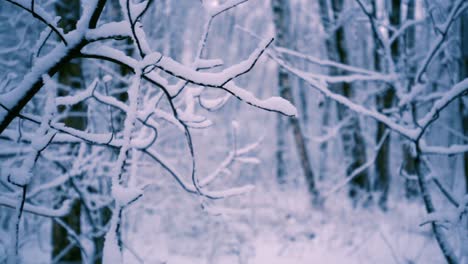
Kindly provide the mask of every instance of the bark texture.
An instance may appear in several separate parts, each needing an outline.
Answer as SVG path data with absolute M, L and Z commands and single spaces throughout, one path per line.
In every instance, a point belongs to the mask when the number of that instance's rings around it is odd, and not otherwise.
M 349 110 L 341 104 L 337 104 L 337 110 L 338 120 L 341 121 L 345 118 L 349 118 L 349 121 L 343 126 L 340 134 L 346 165 L 346 175 L 352 174 L 355 170 L 363 165 L 366 161 L 366 148 L 359 121 L 357 114 Z M 342 0 L 333 0 L 329 1 L 320 1 L 321 7 L 321 11 L 329 15 L 327 19 L 328 21 L 326 31 L 330 34 L 326 42 L 327 52 L 330 59 L 345 64 L 349 64 L 349 53 L 346 44 L 346 40 L 344 23 L 338 19 L 344 8 L 345 2 Z M 359 198 L 360 194 L 370 192 L 370 185 L 368 171 L 364 170 L 352 179 L 350 184 L 349 195 L 353 200 L 356 203 Z M 350 83 L 344 82 L 331 85 L 330 89 L 343 95 L 348 98 L 352 98 L 352 88 Z M 347 74 L 335 69 L 331 74 Z M 337 27 L 332 34 L 329 31 L 335 27 Z M 331 8 L 326 4 L 331 2 Z M 342 23 L 342 25 L 337 24 Z
M 316 199 L 318 194 L 316 187 L 315 178 L 310 161 L 306 143 L 298 117 L 293 117 L 288 120 L 292 128 L 294 140 L 304 176 L 308 185 L 308 188 L 314 199 Z M 290 12 L 289 1 L 285 0 L 272 0 L 273 18 L 276 31 L 276 46 L 288 47 L 287 39 Z M 277 167 L 277 177 L 280 182 L 284 180 L 285 175 L 284 166 L 284 152 L 286 132 L 284 126 L 286 122 L 282 120 L 285 117 L 279 117 L 277 125 L 278 132 Z M 278 73 L 278 83 L 280 95 L 282 97 L 294 104 L 294 99 L 292 91 L 291 83 L 288 72 L 284 68 L 279 68 Z

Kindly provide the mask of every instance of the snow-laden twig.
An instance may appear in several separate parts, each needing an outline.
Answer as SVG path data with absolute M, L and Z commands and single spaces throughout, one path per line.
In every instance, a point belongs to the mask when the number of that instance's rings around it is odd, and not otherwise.
M 238 149 L 237 142 L 238 125 L 235 121 L 233 124 L 232 146 L 233 144 L 232 149 L 225 158 L 215 170 L 206 177 L 200 180 L 199 184 L 202 188 L 206 186 L 212 182 L 222 173 L 227 171 L 229 166 L 236 161 L 247 161 L 251 159 L 257 161 L 257 159 L 255 158 L 243 156 L 254 150 L 260 145 L 261 139 L 258 141 L 248 145 L 242 148 Z
M 440 49 L 443 43 L 446 39 L 447 35 L 457 16 L 460 14 L 461 10 L 466 9 L 468 6 L 465 0 L 459 0 L 455 2 L 445 22 L 441 25 L 434 25 L 437 27 L 440 34 L 432 45 L 426 56 L 417 71 L 415 78 L 417 82 L 421 82 L 422 75 L 425 73 L 427 68 L 433 59 Z
M 225 1 L 222 5 L 219 5 L 214 7 L 210 7 L 206 5 L 205 6 L 208 12 L 211 17 L 215 17 L 222 13 L 227 11 L 240 5 L 248 1 L 249 0 L 227 0 L 229 1 Z
M 5 112 L 4 109 L 0 112 L 0 134 L 4 131 L 13 119 L 17 117 L 25 106 L 43 86 L 42 76 L 45 74 L 52 76 L 65 64 L 75 57 L 79 56 L 79 50 L 87 44 L 85 37 L 86 29 L 91 29 L 95 27 L 106 2 L 105 0 L 92 0 L 82 3 L 83 10 L 81 16 L 76 25 L 76 29 L 63 36 L 65 45 L 60 44 L 46 55 L 36 60 L 28 74 L 26 74 L 22 81 L 16 88 L 9 92 L 0 95 L 0 104 L 11 110 Z M 59 34 L 62 31 L 56 30 Z M 46 21 L 52 21 L 50 18 Z
M 199 70 L 209 68 L 213 68 L 219 66 L 223 64 L 222 60 L 207 60 L 203 59 L 203 53 L 204 55 L 206 45 L 213 21 L 217 16 L 229 10 L 234 7 L 243 3 L 247 2 L 249 0 L 242 0 L 240 1 L 236 1 L 236 3 L 226 3 L 223 5 L 218 7 L 216 12 L 209 12 L 214 10 L 210 8 L 208 10 L 209 16 L 206 20 L 203 30 L 203 32 L 200 38 L 194 61 L 192 66 L 195 70 Z M 174 89 L 178 92 L 172 97 L 176 97 L 186 86 L 188 82 L 181 80 L 176 84 Z
M 254 65 L 264 50 L 260 48 L 255 52 L 246 60 L 237 65 L 228 68 L 221 72 L 215 73 L 198 72 L 183 65 L 169 58 L 162 56 L 157 64 L 153 65 L 168 73 L 191 83 L 203 86 L 223 89 L 246 103 L 261 109 L 274 112 L 278 112 L 288 116 L 293 116 L 297 114 L 295 107 L 284 99 L 277 97 L 273 97 L 262 100 L 257 98 L 250 92 L 236 85 L 233 80 L 251 70 Z M 82 53 L 86 57 L 104 59 L 134 68 L 138 66 L 138 61 L 126 55 L 122 52 L 106 46 L 95 46 L 86 48 Z M 152 71 L 143 75 L 145 79 L 164 89 L 172 96 L 177 94 L 178 90 L 172 88 L 165 79 Z M 271 42 L 269 40 L 259 47 L 266 48 Z
M 69 200 L 65 200 L 58 208 L 52 209 L 49 207 L 45 206 L 33 205 L 27 202 L 24 205 L 23 209 L 25 212 L 45 217 L 62 217 L 68 215 L 71 209 L 73 201 Z M 18 203 L 18 200 L 0 196 L 0 205 L 15 209 Z
M 134 2 L 129 0 L 121 0 L 121 6 L 124 11 L 125 21 L 106 23 L 97 28 L 98 20 L 106 2 L 105 0 L 82 1 L 81 15 L 76 24 L 76 29 L 60 36 L 64 40 L 51 49 L 49 53 L 35 59 L 33 67 L 16 88 L 0 96 L 0 134 L 4 131 L 13 119 L 17 117 L 39 125 L 37 132 L 40 137 L 33 137 L 28 134 L 31 149 L 22 165 L 25 169 L 20 170 L 11 176 L 11 182 L 23 188 L 22 197 L 20 201 L 18 223 L 23 211 L 52 216 L 60 216 L 70 210 L 69 202 L 64 203 L 63 208 L 46 210 L 27 201 L 26 188 L 32 178 L 30 162 L 31 157 L 38 158 L 40 152 L 52 142 L 73 143 L 85 142 L 108 147 L 118 151 L 117 159 L 112 165 L 112 197 L 115 201 L 114 211 L 106 238 L 104 253 L 104 262 L 119 263 L 122 242 L 119 236 L 123 208 L 143 195 L 143 189 L 126 187 L 124 175 L 129 151 L 141 151 L 163 166 L 179 183 L 186 191 L 213 199 L 217 199 L 242 194 L 252 190 L 254 186 L 248 185 L 221 190 L 202 190 L 233 162 L 258 163 L 258 159 L 246 155 L 258 146 L 257 142 L 240 149 L 236 145 L 234 155 L 228 155 L 224 163 L 204 180 L 201 187 L 197 177 L 194 150 L 189 127 L 206 127 L 205 120 L 196 115 L 191 104 L 198 98 L 201 105 L 210 110 L 216 110 L 227 101 L 228 95 L 224 95 L 216 100 L 200 98 L 202 87 L 221 89 L 247 103 L 261 109 L 277 112 L 290 116 L 298 114 L 295 107 L 283 99 L 278 97 L 259 99 L 250 92 L 236 85 L 234 80 L 252 70 L 271 43 L 272 39 L 263 40 L 246 60 L 218 72 L 199 72 L 200 69 L 215 67 L 222 64 L 221 59 L 211 60 L 201 58 L 210 27 L 208 24 L 199 45 L 198 55 L 191 68 L 150 49 L 144 32 L 139 22 L 151 1 Z M 64 125 L 62 117 L 66 117 L 66 111 L 54 118 L 47 113 L 41 117 L 21 112 L 26 105 L 44 85 L 43 76 L 56 74 L 61 67 L 73 59 L 83 57 L 95 58 L 112 62 L 128 67 L 134 72 L 133 81 L 128 90 L 128 104 L 107 93 L 107 85 L 105 95 L 99 92 L 100 85 L 110 83 L 111 78 L 96 79 L 84 90 L 78 91 L 64 87 L 70 93 L 65 96 L 56 97 L 56 93 L 49 93 L 46 105 L 46 112 L 59 106 L 70 106 L 89 103 L 103 105 L 110 111 L 117 109 L 126 115 L 121 132 L 112 124 L 110 133 L 94 132 L 92 128 L 81 130 Z M 192 163 L 191 171 L 192 183 L 186 183 L 182 175 L 175 170 L 154 150 L 153 146 L 157 139 L 158 125 L 156 117 L 170 122 L 184 132 L 189 149 Z M 93 210 L 100 207 L 104 202 L 100 202 L 95 207 L 91 207 L 85 197 L 88 192 L 83 184 L 77 181 L 74 176 L 88 170 L 94 164 L 86 164 L 96 156 L 83 157 L 84 149 L 80 148 L 80 153 L 69 173 L 65 173 L 67 168 L 59 163 L 64 159 L 52 159 L 51 163 L 62 169 L 62 174 L 51 181 L 34 187 L 31 191 L 31 197 L 67 182 L 71 182 L 72 187 L 83 202 L 85 211 Z M 116 39 L 132 37 L 143 59 L 137 60 L 116 49 L 100 45 L 100 40 Z M 186 109 L 175 107 L 174 96 L 180 92 L 179 86 L 170 85 L 168 79 L 178 78 L 182 83 L 194 84 L 195 88 L 191 90 L 193 97 L 185 102 Z M 160 89 L 159 98 L 148 96 L 143 99 L 147 104 L 141 111 L 138 107 L 138 98 L 142 79 L 147 80 L 152 87 Z M 247 1 L 245 0 L 232 0 L 209 12 L 211 22 L 217 15 Z M 157 103 L 164 95 L 169 105 L 169 112 L 157 108 Z M 7 196 L 0 196 L 0 204 L 19 207 Z M 49 38 L 41 37 L 42 45 Z M 123 84 L 127 83 L 124 78 L 120 78 Z M 95 109 L 89 108 L 89 114 Z M 34 0 L 32 10 L 34 15 Z M 138 133 L 132 134 L 138 128 Z
M 100 26 L 95 29 L 91 29 L 86 32 L 86 39 L 91 42 L 108 39 L 119 39 L 123 38 L 130 37 L 129 32 L 131 32 L 130 26 L 127 21 L 120 21 L 118 22 L 111 22 L 104 24 Z
M 153 149 L 146 149 L 141 151 L 146 154 L 151 158 L 162 166 L 176 181 L 186 192 L 194 194 L 198 193 L 191 183 L 189 183 L 185 180 L 180 172 L 170 164 L 170 162 L 166 160 L 163 156 Z M 204 196 L 211 199 L 221 199 L 240 195 L 250 191 L 253 189 L 253 185 L 247 185 L 239 187 L 224 190 L 216 191 L 203 190 Z
M 290 72 L 308 83 L 312 87 L 316 89 L 331 99 L 339 103 L 344 105 L 349 108 L 349 109 L 362 115 L 370 117 L 378 121 L 383 123 L 394 131 L 412 140 L 416 139 L 419 134 L 420 129 L 416 128 L 408 128 L 404 126 L 399 124 L 387 116 L 383 114 L 373 110 L 371 110 L 359 104 L 353 102 L 348 98 L 342 95 L 333 92 L 328 89 L 324 84 L 319 82 L 314 79 L 310 78 L 307 74 L 300 70 L 294 68 L 287 64 L 283 61 L 277 58 L 275 59 L 279 64 Z
M 309 139 L 315 142 L 319 143 L 323 143 L 328 141 L 338 136 L 341 129 L 343 128 L 350 122 L 351 118 L 352 117 L 348 116 L 336 124 L 334 127 L 328 128 L 327 129 L 327 133 L 323 135 L 310 137 Z
M 374 149 L 374 152 L 371 158 L 368 159 L 368 161 L 353 171 L 337 184 L 333 188 L 323 195 L 323 198 L 327 198 L 337 192 L 349 183 L 350 181 L 361 173 L 368 168 L 374 164 L 377 157 L 383 145 L 390 133 L 390 131 L 386 130 L 377 145 Z
M 406 33 L 409 28 L 415 27 L 421 24 L 427 20 L 425 19 L 421 19 L 417 20 L 408 20 L 403 23 L 398 29 L 397 31 L 393 32 L 392 36 L 390 37 L 389 42 L 391 44 L 398 40 L 402 35 Z
M 65 35 L 62 29 L 58 27 L 55 21 L 46 11 L 36 4 L 32 5 L 31 6 L 31 1 L 23 0 L 6 0 L 6 1 L 11 3 L 32 14 L 34 18 L 36 18 L 47 26 L 53 31 L 54 31 L 61 40 L 65 45 L 69 45 L 65 37 L 63 36 Z M 33 4 L 36 1 L 32 1 Z
M 468 77 L 462 81 L 456 84 L 439 99 L 435 101 L 432 107 L 424 117 L 418 120 L 418 124 L 421 128 L 418 138 L 419 139 L 427 128 L 433 122 L 439 117 L 439 113 L 448 106 L 451 102 L 457 98 L 468 94 Z
M 128 98 L 129 103 L 124 124 L 123 139 L 123 143 L 120 149 L 114 169 L 112 172 L 112 183 L 111 187 L 112 191 L 112 195 L 116 202 L 115 208 L 111 220 L 111 227 L 106 235 L 103 253 L 103 263 L 113 263 L 117 264 L 122 263 L 122 258 L 119 228 L 121 221 L 123 207 L 138 197 L 142 195 L 141 190 L 136 190 L 122 186 L 124 183 L 122 179 L 124 168 L 128 154 L 131 149 L 131 139 L 137 118 L 138 102 L 138 98 L 140 93 L 141 77 L 142 73 L 140 69 L 137 68 L 131 85 L 128 90 Z
M 374 15 L 368 6 L 368 5 L 361 0 L 356 0 L 361 10 L 367 17 L 371 26 L 372 32 L 379 45 L 380 45 L 384 53 L 384 57 L 389 67 L 389 72 L 392 73 L 396 73 L 396 66 L 394 61 L 392 57 L 390 41 L 388 39 L 381 31 L 378 24 Z
M 18 254 L 19 246 L 18 242 L 19 236 L 19 226 L 23 213 L 26 202 L 26 196 L 28 188 L 33 176 L 33 170 L 41 152 L 48 146 L 55 135 L 55 133 L 50 130 L 50 126 L 49 124 L 56 110 L 54 102 L 56 92 L 55 85 L 52 84 L 48 75 L 42 76 L 47 87 L 47 101 L 43 117 L 39 128 L 36 132 L 36 136 L 31 140 L 31 151 L 26 156 L 22 162 L 21 166 L 12 171 L 8 178 L 11 183 L 21 189 L 16 207 L 15 217 L 13 219 L 15 228 L 12 231 L 12 247 L 9 256 L 9 263 L 14 263 L 18 261 Z
M 82 244 L 82 239 L 69 225 L 59 218 L 53 218 L 53 221 L 57 223 L 63 228 L 66 230 L 68 237 L 70 237 L 72 241 L 74 241 L 76 245 L 80 248 L 82 255 L 83 253 L 84 259 L 84 263 L 87 264 L 87 261 L 86 261 L 88 258 L 86 251 L 83 245 Z
M 303 59 L 309 62 L 320 66 L 327 67 L 334 67 L 346 71 L 356 73 L 377 79 L 378 78 L 385 80 L 390 80 L 395 79 L 395 76 L 390 76 L 382 74 L 378 72 L 357 67 L 329 60 L 316 58 L 310 55 L 303 54 L 303 53 L 282 47 L 274 47 L 274 50 L 283 54 L 291 55 L 292 56 Z
M 425 141 L 421 140 L 420 146 L 422 154 L 437 155 L 450 155 L 463 154 L 467 152 L 468 152 L 468 145 L 463 145 L 457 144 L 451 145 L 447 147 L 441 146 L 433 146 L 427 145 Z
M 432 179 L 436 185 L 444 195 L 450 202 L 451 203 L 456 207 L 458 207 L 460 203 L 455 198 L 440 181 L 437 177 L 433 177 Z

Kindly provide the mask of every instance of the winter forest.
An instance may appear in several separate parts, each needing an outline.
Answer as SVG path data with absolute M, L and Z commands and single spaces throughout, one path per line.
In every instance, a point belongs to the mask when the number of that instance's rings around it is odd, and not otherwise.
M 0 264 L 47 263 L 244 264 L 369 263 L 394 264 L 439 263 L 468 264 L 468 0 L 0 0 Z

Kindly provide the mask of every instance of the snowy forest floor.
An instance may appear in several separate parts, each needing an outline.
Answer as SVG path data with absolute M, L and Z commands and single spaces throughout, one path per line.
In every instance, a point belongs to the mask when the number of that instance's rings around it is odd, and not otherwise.
M 275 182 L 268 184 L 258 184 L 255 190 L 248 194 L 211 203 L 186 193 L 177 186 L 166 186 L 156 191 L 151 192 L 127 211 L 124 220 L 124 263 L 173 264 L 298 264 L 329 263 L 333 264 L 350 263 L 408 264 L 417 263 L 444 263 L 444 259 L 428 225 L 420 226 L 426 214 L 422 202 L 417 199 L 411 202 L 394 195 L 390 198 L 388 211 L 384 212 L 371 202 L 365 209 L 361 206 L 354 207 L 344 190 L 334 194 L 327 199 L 322 208 L 311 208 L 305 188 L 287 186 L 280 191 Z M 36 244 L 37 231 L 22 235 L 26 237 L 23 251 L 28 259 L 23 259 L 23 263 L 50 263 L 50 243 L 39 240 L 41 245 Z M 50 223 L 45 218 L 42 233 L 42 239 L 49 233 Z
M 220 216 L 210 223 L 208 238 L 185 234 L 183 239 L 179 236 L 170 237 L 167 232 L 151 233 L 151 226 L 160 221 L 156 215 L 150 216 L 140 229 L 129 235 L 129 241 L 133 242 L 130 248 L 140 257 L 135 257 L 129 250 L 125 251 L 126 263 L 165 263 L 169 264 L 210 263 L 236 264 L 241 263 L 263 264 L 342 263 L 394 263 L 399 264 L 408 263 L 443 263 L 443 258 L 428 226 L 419 227 L 425 212 L 422 205 L 416 202 L 395 204 L 385 213 L 375 208 L 354 208 L 350 205 L 343 206 L 344 195 L 328 200 L 322 210 L 311 210 L 307 203 L 307 195 L 290 192 L 286 195 L 277 195 L 277 197 L 262 197 L 263 205 L 258 204 L 251 209 L 237 215 L 226 217 Z M 197 221 L 197 219 L 185 218 L 186 223 Z M 270 203 L 265 201 L 270 198 Z
M 164 215 L 145 207 L 136 207 L 127 214 L 127 231 L 125 240 L 124 263 L 175 264 L 236 264 L 240 263 L 259 264 L 362 263 L 400 264 L 421 263 L 443 263 L 443 258 L 428 226 L 419 227 L 425 213 L 422 204 L 417 202 L 392 204 L 386 213 L 376 208 L 354 208 L 349 204 L 343 206 L 344 195 L 328 199 L 321 211 L 309 208 L 307 195 L 303 192 L 293 192 L 289 191 L 287 195 L 278 193 L 269 196 L 252 193 L 250 199 L 256 200 L 257 204 L 250 209 L 239 211 L 226 211 L 226 215 L 216 216 L 210 215 L 196 206 L 195 212 L 184 212 L 178 215 Z M 47 256 L 48 246 L 38 246 L 30 241 L 24 251 L 31 259 L 23 259 L 25 263 L 50 263 Z M 40 261 L 42 254 L 44 262 Z

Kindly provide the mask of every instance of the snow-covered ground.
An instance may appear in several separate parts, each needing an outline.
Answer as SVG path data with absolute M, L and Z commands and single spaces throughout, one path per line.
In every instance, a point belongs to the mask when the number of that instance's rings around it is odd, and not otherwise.
M 213 263 L 232 264 L 246 263 L 253 264 L 267 264 L 354 263 L 380 263 L 384 264 L 409 263 L 443 263 L 443 259 L 428 227 L 419 227 L 424 211 L 422 205 L 416 202 L 403 205 L 393 205 L 387 213 L 374 208 L 353 208 L 342 203 L 340 197 L 328 199 L 323 209 L 309 209 L 305 193 L 290 193 L 282 196 L 281 200 L 267 195 L 256 201 L 257 205 L 245 214 L 225 217 L 221 216 L 206 216 L 207 212 L 187 213 L 164 219 L 156 214 L 139 216 L 140 228 L 128 234 L 129 247 L 133 253 L 129 249 L 125 251 L 125 263 L 209 264 Z M 177 230 L 179 220 L 192 228 L 193 233 Z M 252 195 L 251 199 L 260 198 L 261 195 Z M 266 199 L 270 199 L 270 203 L 265 203 Z

